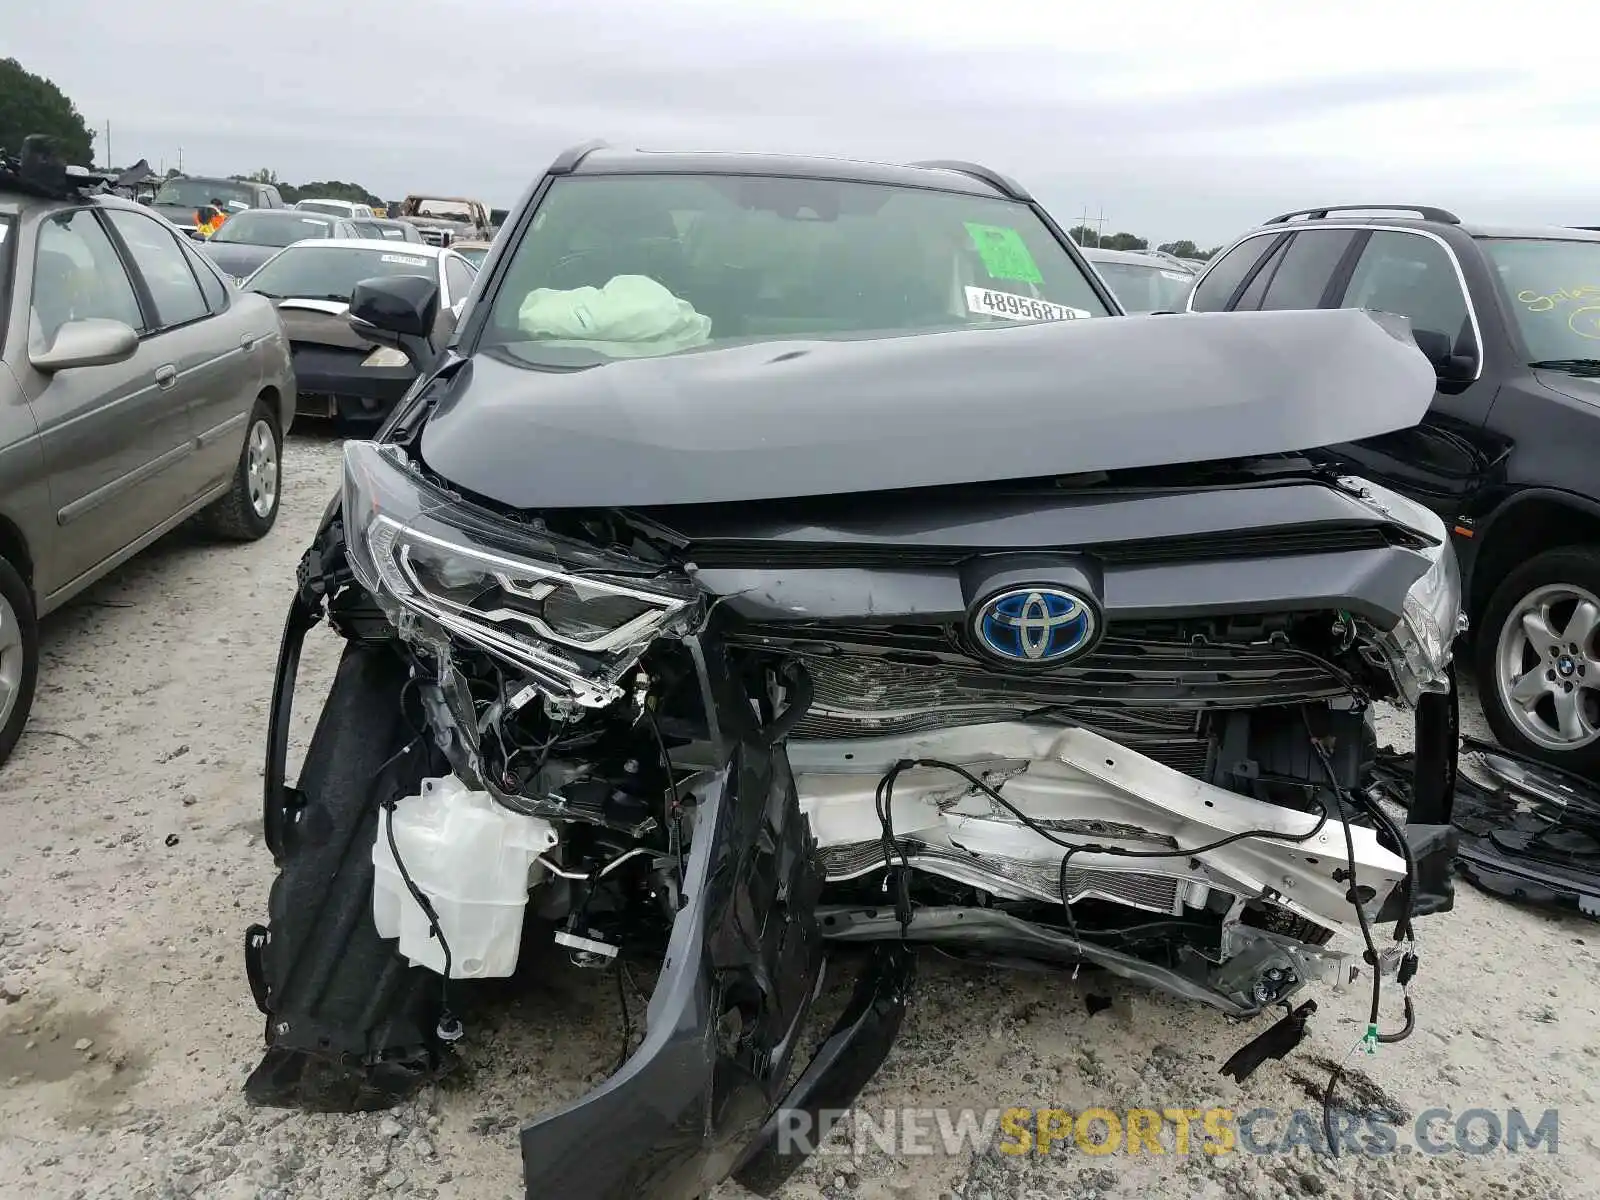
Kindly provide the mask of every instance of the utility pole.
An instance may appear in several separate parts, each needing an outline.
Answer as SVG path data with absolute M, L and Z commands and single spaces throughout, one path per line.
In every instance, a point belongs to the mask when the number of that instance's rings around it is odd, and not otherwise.
M 181 176 L 183 169 L 182 163 L 183 149 L 180 144 L 177 149 L 177 170 Z

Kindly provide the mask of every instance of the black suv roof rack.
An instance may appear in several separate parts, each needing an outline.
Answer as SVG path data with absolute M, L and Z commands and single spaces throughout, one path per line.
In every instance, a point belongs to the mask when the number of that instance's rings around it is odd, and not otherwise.
M 1020 201 L 1032 201 L 1031 195 L 1016 181 L 991 169 L 975 163 L 958 160 L 926 160 L 909 163 L 911 167 L 951 171 L 976 179 L 993 187 L 1008 198 Z
M 1272 218 L 1264 223 L 1268 225 L 1286 223 L 1296 218 L 1325 219 L 1332 212 L 1378 212 L 1385 211 L 1415 213 L 1424 220 L 1453 225 L 1461 225 L 1461 219 L 1452 212 L 1437 207 L 1421 205 L 1372 204 L 1322 206 L 1292 211 Z
M 54 140 L 44 135 L 32 135 L 25 138 L 20 151 L 14 155 L 0 151 L 0 189 L 7 190 L 46 199 L 73 200 L 100 193 L 110 188 L 119 176 L 67 164 L 56 154 Z

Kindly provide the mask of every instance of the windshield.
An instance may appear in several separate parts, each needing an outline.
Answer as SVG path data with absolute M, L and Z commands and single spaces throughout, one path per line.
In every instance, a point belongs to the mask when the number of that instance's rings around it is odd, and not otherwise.
M 172 179 L 162 184 L 155 196 L 153 203 L 157 205 L 180 206 L 188 208 L 197 208 L 210 203 L 212 199 L 220 199 L 224 204 L 235 203 L 248 207 L 253 203 L 254 195 L 252 189 L 239 184 L 226 181 L 198 179 Z
M 799 338 L 859 338 L 1103 315 L 1107 312 L 1084 273 L 1028 205 L 1004 199 L 881 184 L 773 177 L 672 175 L 570 178 L 554 181 L 495 294 L 482 343 L 534 365 L 578 365 L 720 345 Z
M 326 238 L 333 236 L 333 223 L 327 219 L 295 212 L 252 210 L 229 217 L 222 226 L 210 239 L 213 243 L 234 243 L 273 247 L 285 247 L 303 239 Z
M 349 215 L 352 210 L 351 206 L 325 201 L 300 201 L 294 206 L 296 210 L 314 212 L 337 216 Z
M 487 247 L 471 247 L 451 246 L 453 250 L 476 266 L 481 266 L 488 252 Z
M 415 211 L 415 215 L 455 221 L 470 221 L 473 217 L 473 211 L 470 205 L 465 202 L 435 199 L 425 199 L 418 202 Z
M 1514 313 L 1531 362 L 1600 359 L 1600 241 L 1545 239 L 1483 239 L 1485 250 L 1496 271 L 1503 294 Z
M 382 276 L 411 274 L 436 278 L 435 259 L 422 255 L 401 253 L 375 242 L 371 249 L 350 247 L 299 246 L 287 249 L 272 258 L 247 280 L 246 289 L 274 298 L 310 298 L 348 301 L 356 284 L 366 279 Z
M 1157 264 L 1146 265 L 1119 261 L 1097 261 L 1091 255 L 1091 262 L 1113 291 L 1124 308 L 1130 312 L 1181 311 L 1195 277 L 1189 273 Z

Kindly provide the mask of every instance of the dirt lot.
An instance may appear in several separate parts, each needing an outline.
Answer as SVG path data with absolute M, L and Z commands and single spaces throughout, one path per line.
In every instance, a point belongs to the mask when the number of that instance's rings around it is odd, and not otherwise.
M 535 993 L 484 1014 L 469 1028 L 467 1077 L 391 1114 L 345 1118 L 247 1110 L 238 1087 L 259 1053 L 262 1021 L 248 997 L 241 966 L 242 929 L 263 916 L 271 866 L 260 837 L 261 748 L 278 631 L 294 564 L 337 478 L 337 444 L 298 433 L 287 454 L 284 519 L 263 545 L 221 548 L 176 535 L 46 623 L 44 663 L 33 725 L 0 781 L 0 1195 L 63 1197 L 511 1197 L 518 1194 L 517 1120 L 578 1094 L 612 1067 L 620 1038 L 611 983 L 559 970 Z M 1414 1116 L 1427 1108 L 1560 1111 L 1559 1153 L 1406 1155 L 1328 1163 L 1299 1150 L 1287 1155 L 1052 1156 L 867 1154 L 814 1160 L 785 1196 L 1032 1198 L 1292 1196 L 1546 1198 L 1600 1195 L 1600 1125 L 1593 1116 L 1600 1069 L 1600 925 L 1507 905 L 1462 886 L 1455 914 L 1423 921 L 1415 1037 L 1350 1061 L 1349 1093 Z M 1216 1074 L 1220 1062 L 1261 1027 L 1234 1028 L 1215 1015 L 1085 973 L 1081 978 L 973 970 L 928 955 L 915 1007 L 891 1059 L 863 1099 L 864 1108 L 977 1106 L 1302 1108 L 1362 1032 L 1366 992 L 1320 996 L 1313 1037 L 1288 1061 L 1265 1065 L 1242 1089 Z M 298 726 L 303 739 L 337 647 L 325 634 L 310 647 Z M 1090 1016 L 1088 997 L 1108 997 L 1111 1006 Z

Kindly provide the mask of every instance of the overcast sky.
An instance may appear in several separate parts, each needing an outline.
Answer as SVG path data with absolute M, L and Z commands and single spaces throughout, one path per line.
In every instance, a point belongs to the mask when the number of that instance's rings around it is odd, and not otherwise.
M 1207 0 L 1187 3 L 972 0 L 521 0 L 234 0 L 198 7 L 190 0 L 58 0 L 6 13 L 3 52 L 61 85 L 102 137 L 107 119 L 118 166 L 143 158 L 193 173 L 234 174 L 268 166 L 289 182 L 345 178 L 391 198 L 413 190 L 475 195 L 508 206 L 561 147 L 591 138 L 647 148 L 764 149 L 895 160 L 950 156 L 978 160 L 1019 177 L 1066 224 L 1104 212 L 1107 230 L 1212 244 L 1277 211 L 1319 203 L 1386 200 L 1438 203 L 1480 220 L 1600 224 L 1600 86 L 1592 24 L 1580 21 L 1561 36 L 1557 10 L 1538 8 L 1543 30 L 1534 42 L 1518 8 L 1418 0 L 1328 5 Z

